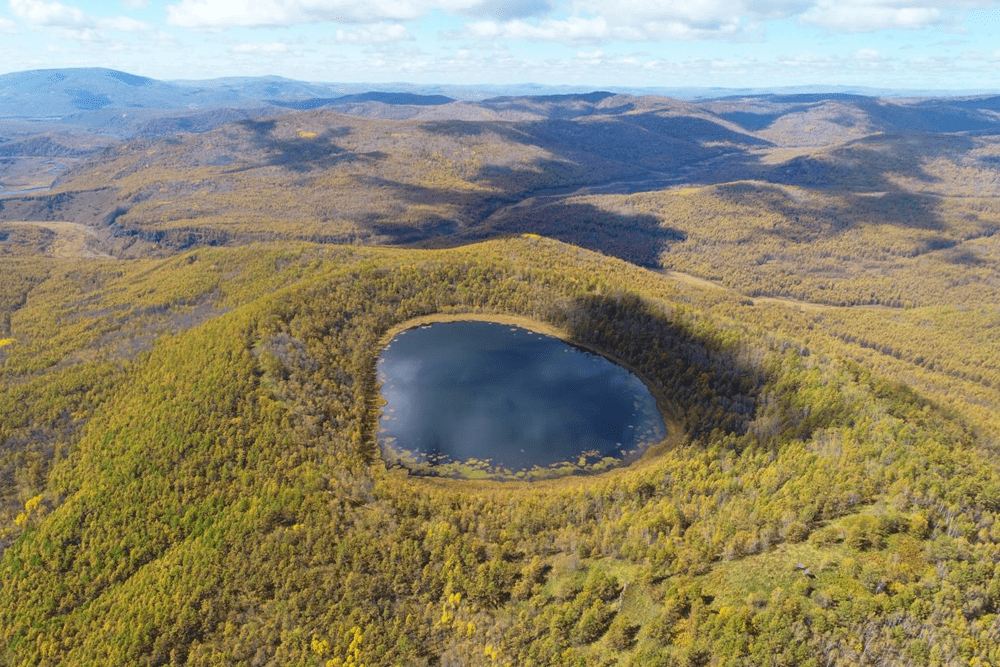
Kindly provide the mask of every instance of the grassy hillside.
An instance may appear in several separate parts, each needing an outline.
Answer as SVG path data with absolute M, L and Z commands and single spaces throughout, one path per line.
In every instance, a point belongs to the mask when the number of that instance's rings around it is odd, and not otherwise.
M 307 245 L 201 249 L 162 261 L 49 260 L 48 271 L 11 315 L 11 343 L 3 346 L 5 457 L 19 424 L 51 424 L 27 467 L 16 455 L 4 463 L 22 486 L 7 500 L 6 549 L 0 562 L 0 643 L 8 664 L 635 664 L 970 664 L 1000 660 L 992 640 L 1000 574 L 995 571 L 1000 474 L 977 434 L 991 418 L 945 407 L 929 387 L 916 392 L 896 382 L 897 368 L 879 367 L 819 313 L 696 286 L 547 239 L 515 238 L 447 250 L 356 249 Z M 421 314 L 465 311 L 530 317 L 631 363 L 670 397 L 686 424 L 683 442 L 610 473 L 530 484 L 418 479 L 381 465 L 374 442 L 374 363 L 381 335 L 396 323 Z M 920 377 L 947 383 L 956 376 L 926 364 Z M 934 335 L 911 332 L 913 349 L 934 346 Z

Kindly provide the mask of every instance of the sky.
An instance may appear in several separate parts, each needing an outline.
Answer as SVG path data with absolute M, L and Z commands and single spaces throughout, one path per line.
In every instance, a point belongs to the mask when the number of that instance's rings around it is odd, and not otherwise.
M 170 0 L 0 0 L 0 72 L 61 67 L 101 66 L 160 79 L 201 79 L 228 76 L 276 75 L 313 82 L 405 82 L 423 84 L 539 84 L 605 87 L 685 87 L 860 86 L 933 90 L 1000 90 L 1000 0 L 565 0 Z

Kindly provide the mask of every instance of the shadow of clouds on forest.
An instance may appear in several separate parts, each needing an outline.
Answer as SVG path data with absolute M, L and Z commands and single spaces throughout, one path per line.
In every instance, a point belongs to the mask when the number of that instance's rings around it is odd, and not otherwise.
M 695 116 L 664 115 L 656 113 L 644 113 L 630 116 L 630 123 L 649 132 L 686 141 L 696 140 L 699 145 L 705 142 L 717 142 L 726 143 L 736 146 L 747 146 L 762 147 L 774 145 L 770 141 L 750 135 L 736 132 L 706 118 Z
M 671 243 L 685 241 L 685 234 L 678 230 L 663 226 L 656 216 L 645 214 L 627 215 L 603 209 L 588 203 L 574 202 L 561 202 L 548 205 L 530 215 L 508 215 L 491 226 L 486 233 L 534 233 L 616 257 L 644 267 L 659 267 L 659 257 L 661 252 L 668 250 Z
M 844 93 L 810 93 L 810 94 L 739 96 L 720 99 L 737 103 L 744 100 L 762 111 L 727 111 L 718 115 L 750 131 L 761 131 L 780 118 L 793 114 L 806 114 L 814 110 L 822 114 L 831 110 L 827 103 L 837 103 L 864 113 L 874 130 L 887 133 L 924 133 L 995 132 L 1000 131 L 996 117 L 988 112 L 997 110 L 999 97 L 966 100 L 934 99 L 908 104 L 861 95 Z M 837 122 L 836 118 L 823 117 L 828 121 Z M 854 123 L 847 117 L 847 127 Z
M 800 156 L 779 165 L 746 162 L 744 166 L 754 180 L 778 186 L 785 185 L 801 187 L 825 196 L 820 202 L 798 201 L 792 196 L 759 198 L 754 202 L 765 207 L 789 222 L 768 233 L 793 243 L 838 235 L 860 226 L 881 225 L 943 233 L 948 229 L 947 221 L 940 211 L 939 196 L 905 189 L 897 180 L 901 178 L 929 185 L 941 183 L 941 178 L 926 170 L 923 162 L 970 151 L 975 146 L 971 137 L 950 135 L 946 137 L 916 134 L 870 137 L 855 141 L 819 156 Z M 748 196 L 765 191 L 768 185 L 743 183 L 727 184 L 711 178 L 693 179 L 699 185 L 719 185 L 719 195 L 745 201 Z M 945 249 L 955 244 L 956 239 L 944 235 L 923 241 L 916 254 Z
M 870 137 L 856 141 L 830 152 L 828 159 L 796 158 L 765 173 L 762 179 L 772 183 L 803 186 L 835 196 L 835 200 L 820 206 L 798 204 L 790 199 L 772 207 L 776 212 L 796 224 L 779 233 L 794 242 L 800 232 L 810 232 L 826 236 L 837 235 L 859 226 L 884 225 L 908 229 L 946 233 L 949 225 L 940 210 L 939 197 L 906 189 L 897 182 L 899 177 L 929 185 L 940 183 L 941 179 L 925 169 L 923 162 L 970 151 L 975 146 L 971 137 L 950 135 L 945 137 L 916 134 Z M 921 254 L 951 247 L 958 239 L 943 235 L 925 240 L 916 252 Z M 800 217 L 806 219 L 798 231 Z
M 418 123 L 422 131 L 439 136 L 479 138 L 516 158 L 524 147 L 548 153 L 523 163 L 494 158 L 461 178 L 493 192 L 402 183 L 371 175 L 363 180 L 374 186 L 391 189 L 402 205 L 446 206 L 455 213 L 428 211 L 419 219 L 401 225 L 388 214 L 372 214 L 363 223 L 376 237 L 392 244 L 440 243 L 443 236 L 459 243 L 513 233 L 534 232 L 646 266 L 659 266 L 659 254 L 685 237 L 683 232 L 662 226 L 656 216 L 616 213 L 588 203 L 563 199 L 574 194 L 629 194 L 683 185 L 718 185 L 745 179 L 801 187 L 833 197 L 819 204 L 772 196 L 763 203 L 787 221 L 770 233 L 793 243 L 840 234 L 861 225 L 881 224 L 942 233 L 947 228 L 935 197 L 901 187 L 898 178 L 933 185 L 941 180 L 923 166 L 926 161 L 970 151 L 974 144 L 972 137 L 914 132 L 866 137 L 818 154 L 799 156 L 777 165 L 765 163 L 753 150 L 773 145 L 763 139 L 740 133 L 703 117 L 650 112 L 601 117 L 596 110 L 580 121 L 561 119 L 516 122 L 430 121 Z M 267 154 L 267 163 L 301 173 L 326 168 L 341 161 L 384 157 L 382 153 L 347 153 L 335 140 L 351 131 L 339 127 L 312 138 L 275 139 L 276 121 L 241 121 L 240 125 L 250 130 L 256 146 Z M 775 112 L 776 118 L 819 101 L 835 100 L 899 121 L 913 112 L 858 95 L 773 97 L 792 106 Z M 948 248 L 949 236 L 926 240 L 926 252 Z M 745 118 L 745 124 L 765 120 Z
M 928 184 L 941 183 L 941 178 L 925 170 L 924 163 L 958 154 L 966 154 L 976 146 L 973 139 L 965 135 L 951 135 L 943 136 L 916 133 L 907 134 L 868 136 L 826 151 L 820 156 L 799 156 L 778 165 L 768 166 L 761 165 L 759 178 L 775 183 L 805 186 L 821 189 L 848 189 L 859 192 L 880 192 L 905 191 L 892 180 L 901 177 Z
M 986 265 L 988 262 L 971 250 L 958 248 L 954 248 L 951 252 L 946 253 L 945 258 L 949 263 L 960 266 L 967 267 L 977 267 Z
M 540 148 L 551 154 L 544 161 L 582 165 L 581 158 L 586 157 L 586 164 L 604 161 L 629 165 L 633 170 L 678 168 L 691 163 L 706 160 L 740 148 L 769 146 L 770 142 L 748 134 L 739 133 L 703 117 L 670 115 L 649 112 L 615 116 L 592 116 L 582 120 L 557 119 L 540 121 L 509 123 L 491 123 L 452 121 L 424 122 L 420 128 L 429 133 L 456 137 L 494 134 L 505 141 Z M 729 144 L 729 150 L 706 144 Z
M 348 127 L 331 128 L 315 136 L 287 138 L 274 137 L 277 124 L 276 118 L 267 120 L 244 120 L 235 124 L 250 131 L 251 142 L 254 148 L 264 151 L 268 158 L 264 164 L 254 166 L 279 166 L 296 173 L 303 173 L 330 168 L 339 163 L 362 160 L 381 159 L 388 157 L 384 152 L 378 151 L 363 153 L 357 153 L 346 150 L 335 143 L 335 139 L 348 136 L 352 130 Z
M 925 133 L 934 134 L 947 133 L 1000 131 L 1000 125 L 995 116 L 982 113 L 979 109 L 990 109 L 989 101 L 984 100 L 979 104 L 965 105 L 956 100 L 947 100 L 937 99 L 911 105 L 901 105 L 890 103 L 882 103 L 874 98 L 863 97 L 854 103 L 867 114 L 883 132 Z
M 557 118 L 562 119 L 576 118 L 594 114 L 597 110 L 595 106 L 607 98 L 614 97 L 615 93 L 604 91 L 595 91 L 590 93 L 578 94 L 537 95 L 505 96 L 490 98 L 478 102 L 479 105 L 499 113 L 510 112 L 518 112 L 535 114 L 544 113 L 551 119 Z M 609 109 L 601 109 L 602 113 L 609 113 Z
M 494 132 L 504 140 L 544 149 L 549 155 L 515 166 L 484 165 L 471 180 L 512 195 L 511 183 L 518 184 L 521 196 L 568 194 L 583 187 L 602 188 L 600 194 L 627 194 L 658 189 L 677 183 L 698 180 L 699 176 L 718 175 L 719 160 L 725 160 L 725 177 L 715 180 L 729 180 L 734 173 L 743 178 L 758 159 L 749 150 L 769 146 L 771 142 L 746 134 L 742 134 L 702 117 L 669 115 L 648 112 L 613 118 L 592 118 L 577 122 L 564 120 L 509 124 L 448 123 L 422 125 L 426 131 L 476 136 L 487 131 Z
M 803 111 L 809 108 L 808 104 L 770 113 L 764 112 L 736 111 L 716 113 L 719 117 L 735 124 L 750 132 L 755 132 L 764 130 L 780 118 L 788 114 Z
M 440 106 L 455 102 L 455 99 L 441 95 L 425 95 L 401 92 L 370 91 L 365 93 L 345 95 L 331 98 L 310 98 L 303 100 L 292 100 L 268 99 L 267 103 L 275 106 L 302 111 L 336 106 L 374 102 L 390 105 L 423 106 Z
M 435 238 L 452 237 L 457 231 L 459 226 L 457 222 L 437 215 L 430 215 L 421 220 L 418 225 L 400 225 L 389 222 L 381 222 L 377 221 L 370 224 L 370 230 L 376 235 L 388 238 L 390 245 L 399 245 L 418 244 Z
M 495 213 L 468 225 L 432 213 L 416 224 L 399 224 L 388 215 L 371 216 L 365 225 L 374 233 L 389 238 L 391 244 L 411 244 L 421 247 L 440 247 L 478 241 L 501 236 L 534 233 L 625 260 L 640 266 L 658 268 L 660 253 L 669 249 L 671 243 L 685 241 L 685 234 L 679 230 L 662 225 L 658 217 L 647 214 L 625 214 L 607 210 L 586 202 L 566 201 L 555 195 L 545 195 L 553 197 L 554 202 L 520 211 L 518 206 L 506 207 L 510 202 L 498 199 L 488 205 L 486 211 Z M 374 186 L 394 189 L 394 196 L 414 206 L 454 205 L 472 210 L 485 209 L 482 196 L 389 181 L 382 179 L 369 178 L 365 181 Z
M 558 201 L 561 196 L 589 193 L 580 190 L 590 188 L 593 194 L 628 194 L 666 187 L 700 163 L 721 158 L 740 169 L 751 161 L 749 148 L 771 145 L 765 140 L 737 132 L 705 118 L 647 112 L 612 118 L 592 117 L 579 122 L 561 119 L 532 122 L 494 123 L 439 121 L 422 123 L 420 128 L 430 133 L 455 137 L 481 137 L 494 134 L 498 141 L 543 149 L 549 154 L 515 166 L 484 164 L 470 180 L 498 193 L 492 202 L 478 198 L 479 221 L 469 224 L 461 236 L 471 241 L 508 233 L 537 233 L 649 267 L 659 266 L 659 255 L 670 243 L 685 240 L 683 232 L 662 226 L 654 215 L 629 215 L 608 211 L 587 203 Z M 528 197 L 534 199 L 532 207 L 521 210 L 509 206 Z

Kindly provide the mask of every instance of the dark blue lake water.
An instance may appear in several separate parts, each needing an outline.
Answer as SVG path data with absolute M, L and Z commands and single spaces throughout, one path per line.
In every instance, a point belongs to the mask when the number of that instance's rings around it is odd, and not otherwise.
M 612 459 L 632 458 L 665 437 L 666 429 L 653 397 L 639 377 L 603 357 L 571 346 L 558 339 L 513 326 L 487 322 L 440 322 L 404 331 L 392 339 L 378 359 L 378 374 L 385 403 L 380 419 L 379 440 L 386 454 L 428 467 L 473 461 L 483 470 L 512 472 L 569 465 L 583 469 L 607 468 Z

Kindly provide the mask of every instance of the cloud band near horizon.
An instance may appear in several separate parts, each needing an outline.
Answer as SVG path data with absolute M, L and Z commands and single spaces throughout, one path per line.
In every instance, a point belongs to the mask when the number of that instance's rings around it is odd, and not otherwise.
M 390 0 L 361 3 L 356 0 L 222 0 L 120 0 L 115 4 L 93 0 L 10 0 L 0 7 L 0 56 L 15 69 L 88 65 L 111 66 L 160 78 L 235 75 L 274 74 L 310 80 L 408 80 L 416 82 L 555 82 L 668 86 L 776 85 L 781 82 L 944 87 L 984 85 L 1000 71 L 1000 50 L 994 42 L 1000 26 L 1000 0 L 689 0 L 683 3 L 648 0 Z

